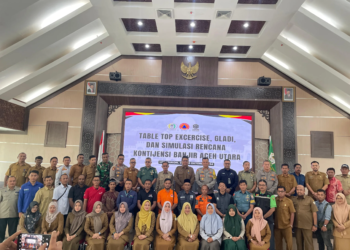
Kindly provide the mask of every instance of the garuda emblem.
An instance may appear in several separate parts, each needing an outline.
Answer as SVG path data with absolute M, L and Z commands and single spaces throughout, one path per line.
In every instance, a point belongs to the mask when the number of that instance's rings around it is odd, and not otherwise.
M 183 73 L 187 75 L 182 75 L 184 78 L 189 80 L 193 79 L 197 77 L 197 76 L 193 74 L 195 74 L 197 73 L 199 68 L 199 63 L 197 62 L 193 67 L 189 61 L 189 65 L 187 67 L 182 61 L 181 65 L 181 69 L 182 73 Z

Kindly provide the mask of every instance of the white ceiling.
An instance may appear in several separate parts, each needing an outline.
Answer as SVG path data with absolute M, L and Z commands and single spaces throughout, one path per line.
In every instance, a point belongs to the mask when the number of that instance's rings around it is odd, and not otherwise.
M 237 4 L 237 0 L 215 0 L 216 4 L 186 3 L 176 3 L 172 0 L 155 0 L 151 3 L 123 2 L 107 0 L 0 0 L 0 98 L 27 107 L 120 55 L 136 55 L 167 56 L 190 55 L 214 57 L 245 58 L 261 58 L 350 114 L 350 37 L 350 3 L 346 0 L 279 0 L 276 5 L 255 5 Z M 259 35 L 227 34 L 231 20 L 248 20 L 267 21 Z M 204 20 L 211 20 L 209 34 L 189 33 L 175 33 L 175 19 Z M 120 18 L 156 19 L 158 33 L 127 32 Z M 205 54 L 176 53 L 176 44 L 193 44 L 206 44 Z M 220 54 L 222 45 L 239 45 L 252 46 L 247 54 Z M 132 43 L 160 43 L 162 52 L 135 52 Z M 171 9 L 174 15 L 173 19 L 157 19 L 157 9 Z M 231 10 L 233 13 L 230 19 L 215 19 L 217 10 Z

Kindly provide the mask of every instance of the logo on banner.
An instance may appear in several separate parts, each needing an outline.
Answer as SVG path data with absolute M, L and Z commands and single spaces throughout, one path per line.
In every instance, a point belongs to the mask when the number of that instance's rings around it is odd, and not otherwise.
M 182 130 L 187 130 L 191 127 L 186 123 L 181 123 L 183 124 L 180 124 L 179 128 Z
M 177 126 L 173 123 L 169 124 L 166 126 L 170 129 L 175 129 L 176 127 Z
M 198 124 L 194 124 L 193 127 L 193 131 L 199 131 L 199 125 Z

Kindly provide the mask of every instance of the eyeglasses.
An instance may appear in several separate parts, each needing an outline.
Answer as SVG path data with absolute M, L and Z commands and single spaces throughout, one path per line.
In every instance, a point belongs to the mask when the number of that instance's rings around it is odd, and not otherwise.
M 130 164 L 136 164 L 136 162 L 130 162 Z
M 151 163 L 151 161 L 145 161 L 145 163 Z

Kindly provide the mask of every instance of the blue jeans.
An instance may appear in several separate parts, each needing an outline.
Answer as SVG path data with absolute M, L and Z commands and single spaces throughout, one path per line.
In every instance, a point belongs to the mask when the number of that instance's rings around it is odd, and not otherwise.
M 268 223 L 268 224 L 270 228 L 271 233 L 270 246 L 269 250 L 275 250 L 275 246 L 274 231 L 274 223 Z M 278 250 L 280 250 L 279 248 Z

